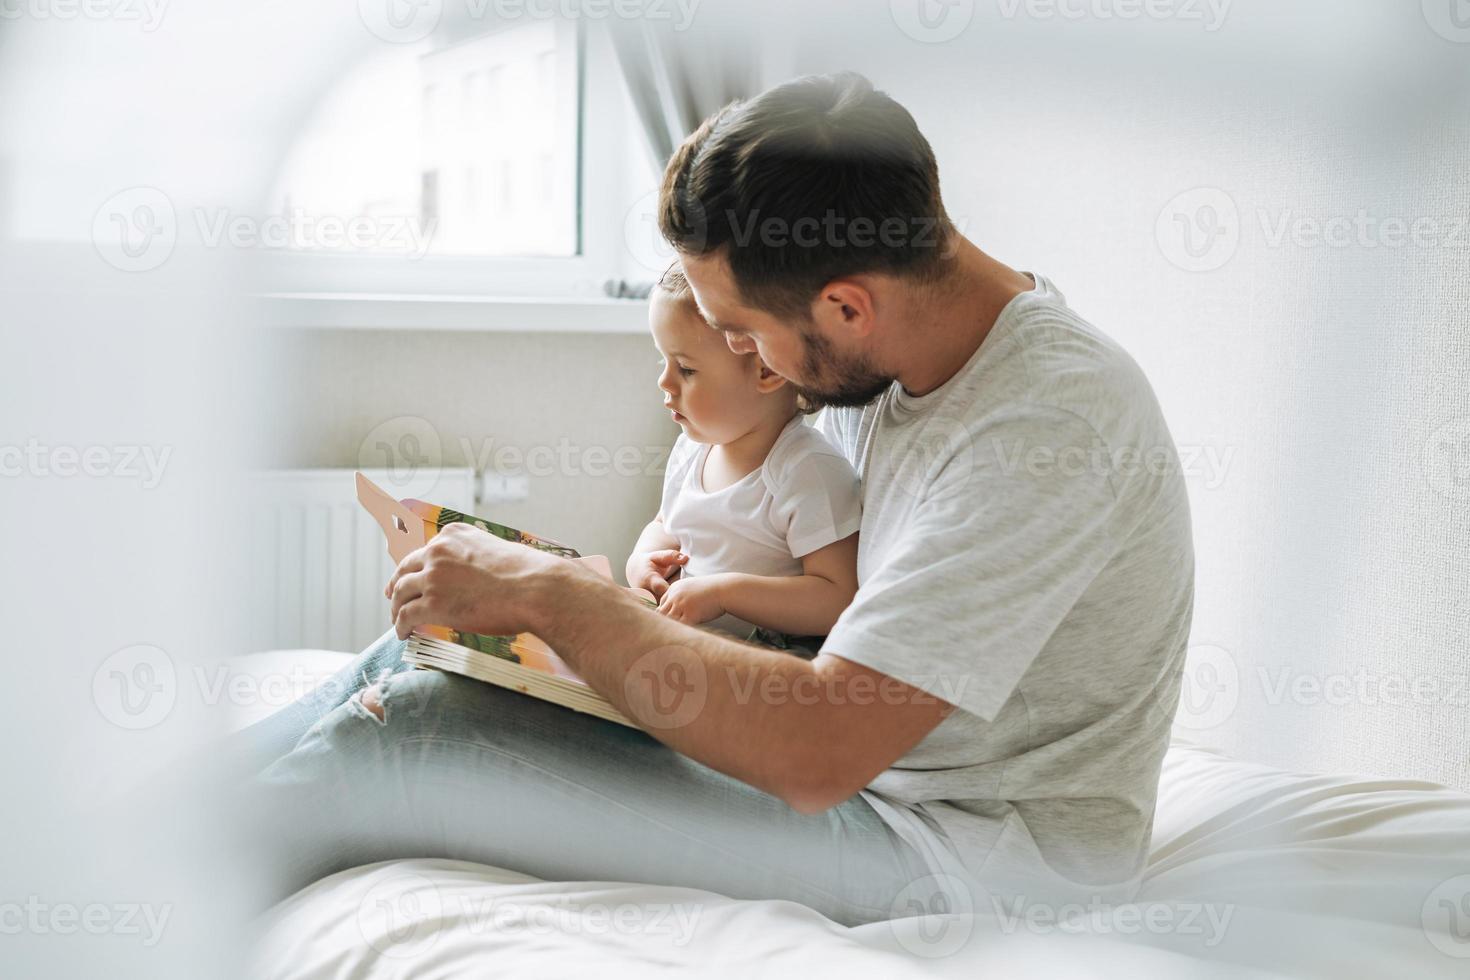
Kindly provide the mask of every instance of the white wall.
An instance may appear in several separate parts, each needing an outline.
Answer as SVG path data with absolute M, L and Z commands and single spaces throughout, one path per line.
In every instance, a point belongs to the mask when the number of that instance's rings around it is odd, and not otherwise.
M 528 500 L 483 506 L 480 515 L 563 541 L 588 554 L 609 554 L 618 577 L 640 529 L 657 513 L 664 457 L 678 430 L 661 407 L 656 350 L 646 336 L 355 330 L 290 331 L 273 338 L 269 357 L 279 398 L 270 413 L 272 435 L 263 440 L 256 460 L 269 467 L 356 467 L 364 465 L 409 465 L 396 440 L 407 433 L 418 440 L 406 448 L 427 467 L 494 464 L 502 449 L 525 460 L 522 467 L 506 456 L 501 467 L 527 470 Z M 394 458 L 384 458 L 380 443 L 386 441 Z
M 1122 342 L 1149 372 L 1179 446 L 1203 454 L 1190 481 L 1198 564 L 1194 642 L 1179 732 L 1279 766 L 1424 777 L 1470 788 L 1470 603 L 1470 341 L 1466 313 L 1470 204 L 1465 96 L 1470 49 L 1436 36 L 1413 3 L 1402 7 L 1236 2 L 1218 32 L 1194 24 L 1008 19 L 985 4 L 954 41 L 926 45 L 904 35 L 881 10 L 835 32 L 810 31 L 801 58 L 804 72 L 858 68 L 910 108 L 936 149 L 949 212 L 972 240 L 1006 262 L 1051 276 L 1077 309 Z M 1202 186 L 1224 192 L 1238 213 L 1239 247 L 1217 270 L 1190 272 L 1170 263 L 1180 239 L 1156 236 L 1156 220 L 1175 196 Z M 1440 225 L 1437 247 L 1302 247 L 1272 239 L 1281 219 L 1354 217 L 1426 218 Z

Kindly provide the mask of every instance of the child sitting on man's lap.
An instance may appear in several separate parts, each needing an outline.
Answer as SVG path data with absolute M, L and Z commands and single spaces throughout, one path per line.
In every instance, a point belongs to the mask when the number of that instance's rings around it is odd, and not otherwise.
M 804 420 L 795 389 L 763 364 L 756 353 L 734 354 L 721 334 L 706 323 L 681 272 L 674 265 L 653 290 L 650 315 L 652 334 L 664 363 L 658 381 L 666 405 L 681 428 L 668 463 L 659 513 L 644 529 L 626 566 L 628 583 L 654 594 L 660 612 L 687 624 L 707 624 L 740 637 L 784 645 L 788 637 L 816 638 L 827 634 L 856 592 L 856 557 L 861 508 L 859 479 L 844 456 Z

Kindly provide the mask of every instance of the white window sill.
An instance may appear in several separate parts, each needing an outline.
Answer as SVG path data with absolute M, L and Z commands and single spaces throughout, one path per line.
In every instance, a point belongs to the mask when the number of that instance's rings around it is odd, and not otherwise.
M 419 329 L 481 331 L 640 334 L 648 330 L 647 301 L 630 299 L 419 295 L 351 293 L 281 293 L 262 296 L 265 323 L 273 327 L 302 328 L 391 329 Z

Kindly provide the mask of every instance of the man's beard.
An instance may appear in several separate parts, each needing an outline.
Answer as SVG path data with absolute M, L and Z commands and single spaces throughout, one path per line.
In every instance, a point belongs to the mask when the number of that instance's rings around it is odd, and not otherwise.
M 796 386 L 797 393 L 814 408 L 830 407 L 859 407 L 869 404 L 887 389 L 894 379 L 882 375 L 876 371 L 866 357 L 843 362 L 839 359 L 827 338 L 810 330 L 802 330 L 804 352 L 802 372 L 806 379 L 822 379 L 812 386 Z

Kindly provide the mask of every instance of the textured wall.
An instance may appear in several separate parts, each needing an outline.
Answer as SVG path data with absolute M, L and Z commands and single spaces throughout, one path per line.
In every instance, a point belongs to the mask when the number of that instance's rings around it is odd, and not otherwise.
M 1433 34 L 1416 9 L 1344 11 L 1319 21 L 1317 44 L 1293 43 L 1289 12 L 1242 1 L 1216 34 L 1182 24 L 1034 23 L 976 16 L 962 36 L 942 44 L 913 44 L 875 16 L 866 43 L 807 41 L 802 69 L 860 68 L 909 107 L 937 148 L 949 212 L 981 247 L 1014 265 L 1051 276 L 1076 308 L 1125 344 L 1150 374 L 1189 469 L 1198 561 L 1198 601 L 1179 733 L 1285 767 L 1422 777 L 1470 788 L 1470 341 L 1466 310 L 1470 202 L 1464 50 Z M 1320 237 L 1330 218 L 1355 222 L 1362 211 L 1369 231 L 1329 246 Z M 1204 203 L 1237 234 L 1206 248 Z M 1420 222 L 1418 245 L 1392 227 L 1375 223 L 1392 216 Z M 1198 257 L 1185 252 L 1175 212 L 1191 227 Z
M 278 366 L 279 398 L 273 432 L 258 452 L 259 464 L 275 467 L 407 466 L 410 454 L 423 466 L 461 466 L 488 451 L 491 463 L 503 448 L 523 454 L 531 493 L 527 502 L 485 506 L 483 515 L 563 540 L 588 553 L 608 553 L 618 576 L 640 528 L 657 510 L 664 454 L 678 432 L 663 410 L 656 384 L 658 354 L 646 336 L 355 330 L 286 331 L 275 337 L 270 361 Z M 419 386 L 404 383 L 405 376 L 430 379 Z M 384 443 L 395 456 L 384 457 Z
M 1198 601 L 1180 733 L 1277 766 L 1423 777 L 1470 788 L 1470 435 L 1467 259 L 1470 255 L 1465 49 L 1434 34 L 1416 8 L 1240 2 L 1216 32 L 1192 23 L 1010 20 L 976 8 L 973 23 L 951 41 L 929 44 L 905 36 L 882 4 L 844 10 L 840 33 L 815 1 L 810 25 L 790 31 L 799 71 L 860 68 L 911 108 L 938 151 L 949 212 L 975 242 L 1007 262 L 1051 276 L 1078 310 L 1130 348 L 1153 380 L 1189 469 L 1198 559 Z M 459 439 L 638 447 L 672 440 L 654 399 L 651 352 L 644 338 L 360 332 L 291 334 L 287 389 L 302 423 L 270 447 L 276 465 L 353 466 L 366 433 L 403 414 L 431 420 L 454 463 Z M 621 556 L 656 503 L 657 479 L 568 475 L 534 479 L 531 503 L 496 509 L 507 518 Z M 388 366 L 395 357 L 427 367 L 450 345 L 484 372 L 463 371 L 417 394 L 394 388 Z M 1324 242 L 1325 225 L 1347 221 L 1345 245 Z M 1209 238 L 1206 205 L 1234 237 Z M 1383 220 L 1419 221 L 1419 244 Z M 557 372 L 559 392 L 535 380 Z

